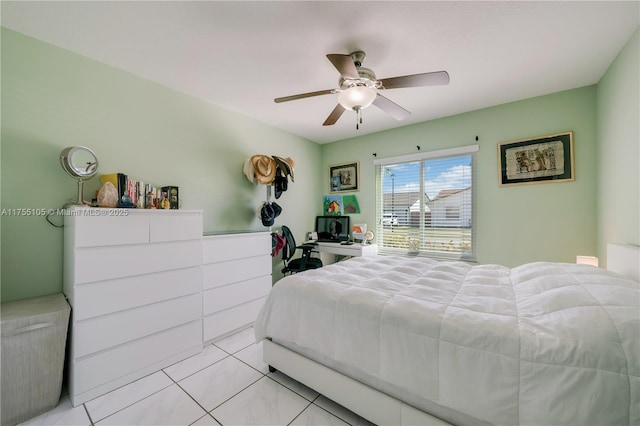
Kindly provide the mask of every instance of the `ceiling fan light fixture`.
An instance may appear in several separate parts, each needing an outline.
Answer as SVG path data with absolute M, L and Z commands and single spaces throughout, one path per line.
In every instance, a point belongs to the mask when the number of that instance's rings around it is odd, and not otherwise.
M 377 94 L 376 90 L 370 87 L 362 85 L 355 85 L 345 90 L 341 91 L 338 97 L 338 101 L 345 109 L 352 110 L 360 110 L 366 108 L 371 105 L 376 98 Z
M 362 110 L 374 103 L 376 107 L 398 120 L 402 120 L 408 117 L 411 113 L 379 93 L 380 90 L 441 85 L 449 84 L 449 74 L 445 71 L 433 72 L 399 76 L 378 80 L 373 70 L 361 66 L 366 54 L 362 51 L 356 51 L 349 55 L 339 54 L 326 54 L 327 58 L 340 74 L 337 88 L 305 93 L 273 99 L 277 103 L 329 94 L 338 94 L 338 103 L 323 123 L 322 126 L 330 126 L 336 123 L 346 109 L 356 112 L 356 130 L 362 122 Z

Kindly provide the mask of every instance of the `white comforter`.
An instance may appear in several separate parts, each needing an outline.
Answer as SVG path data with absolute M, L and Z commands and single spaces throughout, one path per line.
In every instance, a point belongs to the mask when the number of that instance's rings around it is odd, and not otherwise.
M 549 263 L 533 263 L 510 269 L 495 265 L 471 266 L 461 262 L 438 262 L 429 259 L 380 256 L 357 258 L 284 278 L 276 283 L 255 324 L 256 338 L 266 338 L 300 348 L 305 354 L 424 409 L 423 401 L 432 401 L 439 405 L 493 424 L 584 425 L 640 424 L 640 284 L 604 270 L 582 265 Z

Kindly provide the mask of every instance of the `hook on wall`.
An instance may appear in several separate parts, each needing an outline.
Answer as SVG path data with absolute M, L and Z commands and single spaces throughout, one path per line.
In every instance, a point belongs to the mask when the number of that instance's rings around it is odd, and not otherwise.
M 373 153 L 371 154 L 375 157 L 377 157 L 377 153 Z
M 422 148 L 418 145 L 416 145 L 418 151 Z
M 476 134 L 475 139 L 477 142 L 479 139 L 479 138 Z

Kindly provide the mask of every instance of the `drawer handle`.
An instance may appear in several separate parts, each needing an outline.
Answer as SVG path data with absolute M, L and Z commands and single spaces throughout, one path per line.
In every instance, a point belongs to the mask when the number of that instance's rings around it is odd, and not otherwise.
M 35 324 L 12 330 L 6 331 L 8 332 L 3 333 L 3 336 L 6 337 L 12 336 L 30 331 L 31 331 L 48 327 L 52 326 L 55 324 L 52 322 L 48 322 L 44 323 L 41 323 Z

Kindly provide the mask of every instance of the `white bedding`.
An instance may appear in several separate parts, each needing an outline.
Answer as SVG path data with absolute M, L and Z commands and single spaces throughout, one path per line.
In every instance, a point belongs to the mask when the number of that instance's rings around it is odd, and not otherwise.
M 439 262 L 423 258 L 379 256 L 355 258 L 284 278 L 276 283 L 255 323 L 256 339 L 270 338 L 307 356 L 426 411 L 433 411 L 434 405 L 492 424 L 579 425 L 640 424 L 640 284 L 604 270 L 584 265 L 549 263 L 533 263 L 510 269 L 495 265 L 472 266 L 461 262 Z

